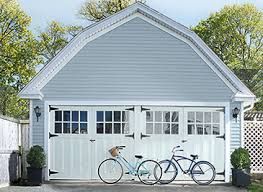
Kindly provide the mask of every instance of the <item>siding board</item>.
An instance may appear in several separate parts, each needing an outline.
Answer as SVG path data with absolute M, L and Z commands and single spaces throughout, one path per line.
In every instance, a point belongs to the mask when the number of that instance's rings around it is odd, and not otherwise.
M 193 101 L 229 101 L 233 93 L 213 71 L 209 67 L 192 49 L 189 45 L 139 18 L 135 18 L 119 27 L 96 39 L 86 45 L 42 90 L 45 99 L 76 100 L 170 100 Z
M 43 147 L 44 148 L 44 115 L 44 102 L 40 100 L 32 100 L 32 109 L 30 110 L 33 110 L 32 131 L 32 145 L 39 145 Z M 41 114 L 38 121 L 37 120 L 36 116 L 34 112 L 34 108 L 37 106 L 41 107 L 40 108 Z

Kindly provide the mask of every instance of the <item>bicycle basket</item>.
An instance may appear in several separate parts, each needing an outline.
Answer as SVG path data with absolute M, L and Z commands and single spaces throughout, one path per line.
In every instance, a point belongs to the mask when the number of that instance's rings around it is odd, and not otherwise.
M 110 149 L 109 152 L 113 157 L 115 157 L 119 155 L 119 150 L 116 148 L 118 147 L 114 147 Z

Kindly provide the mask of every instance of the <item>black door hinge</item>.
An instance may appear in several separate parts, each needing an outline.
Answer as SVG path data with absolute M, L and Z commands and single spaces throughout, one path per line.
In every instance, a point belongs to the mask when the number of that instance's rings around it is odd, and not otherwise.
M 225 140 L 225 134 L 222 134 L 224 135 L 218 136 L 215 138 L 220 138 Z
M 218 175 L 223 175 L 224 177 L 225 173 L 225 169 L 223 172 L 215 173 Z
M 49 112 L 53 110 L 58 110 L 60 108 L 53 107 L 52 108 L 50 104 L 49 106 Z
M 56 174 L 60 172 L 54 171 L 53 171 L 49 169 L 49 176 L 53 174 Z
M 52 137 L 56 137 L 60 135 L 54 134 L 53 134 L 49 132 L 49 139 Z
M 144 109 L 141 105 L 141 112 L 145 111 L 149 111 L 151 109 L 145 108 Z
M 143 134 L 141 133 L 140 137 L 141 139 L 145 137 L 150 137 L 150 135 Z
M 127 135 L 124 136 L 126 137 L 130 137 L 134 139 L 135 138 L 134 133 L 133 134 Z
M 132 108 L 128 108 L 124 110 L 130 111 L 134 111 L 136 109 L 133 107 Z

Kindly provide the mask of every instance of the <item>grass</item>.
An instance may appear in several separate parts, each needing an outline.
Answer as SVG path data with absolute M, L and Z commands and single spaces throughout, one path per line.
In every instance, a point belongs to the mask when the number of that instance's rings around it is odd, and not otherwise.
M 263 192 L 263 184 L 253 183 L 248 187 L 248 192 Z

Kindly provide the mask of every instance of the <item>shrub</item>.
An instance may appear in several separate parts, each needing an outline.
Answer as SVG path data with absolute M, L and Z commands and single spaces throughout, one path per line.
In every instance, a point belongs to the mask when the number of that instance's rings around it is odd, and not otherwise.
M 236 169 L 246 169 L 250 168 L 250 165 L 251 163 L 248 150 L 245 149 L 240 147 L 241 148 L 235 149 L 235 150 L 231 155 L 231 162 L 232 166 Z
M 38 145 L 35 145 L 30 148 L 29 152 L 26 157 L 27 159 L 27 163 L 31 166 L 29 167 L 38 168 L 43 168 L 45 164 L 45 160 L 46 158 L 44 151 L 42 147 Z

